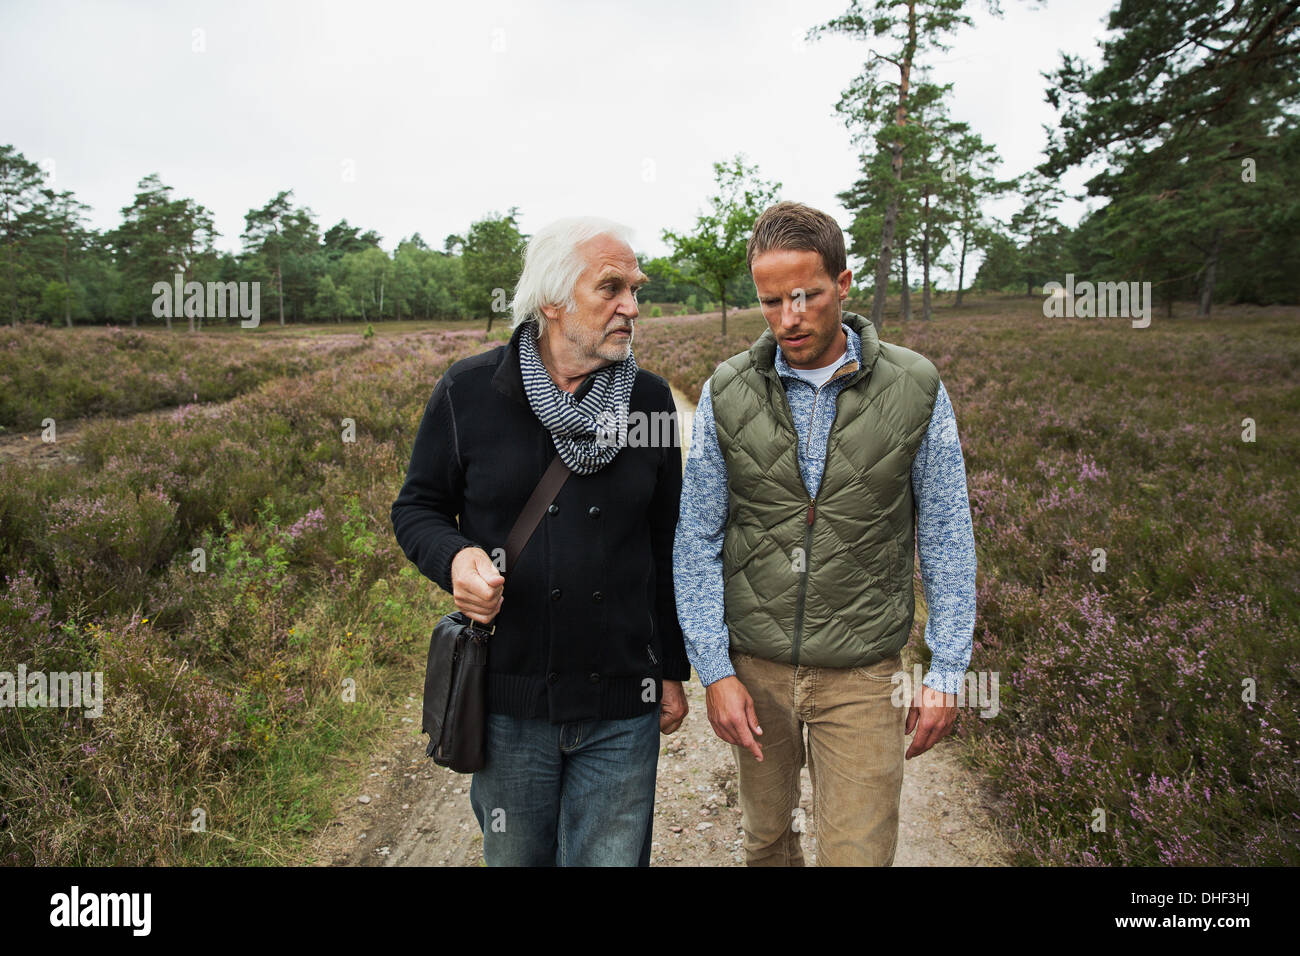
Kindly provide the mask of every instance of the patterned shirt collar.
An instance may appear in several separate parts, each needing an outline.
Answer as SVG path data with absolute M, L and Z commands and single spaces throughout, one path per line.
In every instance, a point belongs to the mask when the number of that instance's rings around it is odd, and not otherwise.
M 832 377 L 836 376 L 845 364 L 852 362 L 856 367 L 860 365 L 861 359 L 861 349 L 860 338 L 856 331 L 842 321 L 841 326 L 847 336 L 847 345 L 845 353 L 840 358 Z M 779 344 L 775 351 L 774 368 L 778 375 L 787 378 L 798 378 L 785 359 Z

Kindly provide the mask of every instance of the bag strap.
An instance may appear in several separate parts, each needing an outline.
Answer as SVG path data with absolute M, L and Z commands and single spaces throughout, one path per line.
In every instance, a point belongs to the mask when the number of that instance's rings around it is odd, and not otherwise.
M 572 472 L 557 453 L 530 496 L 508 535 L 505 546 L 507 570 L 513 567 L 524 547 L 530 539 L 547 507 L 554 499 L 565 482 Z M 486 626 L 471 620 L 469 625 L 471 637 L 478 630 L 490 635 L 495 629 L 495 621 Z
M 505 546 L 507 571 L 514 567 L 516 561 L 538 525 L 548 505 L 552 503 L 561 488 L 572 472 L 558 453 L 553 459 L 526 503 L 522 511 L 508 535 Z

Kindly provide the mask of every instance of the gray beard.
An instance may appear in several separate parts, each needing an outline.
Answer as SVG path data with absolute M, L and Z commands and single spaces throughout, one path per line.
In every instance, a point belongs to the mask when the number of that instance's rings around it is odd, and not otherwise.
M 589 339 L 581 333 L 575 334 L 566 331 L 565 338 L 584 358 L 609 364 L 625 361 L 630 351 L 635 334 L 635 326 L 625 346 L 604 343 L 605 332 L 594 333 Z

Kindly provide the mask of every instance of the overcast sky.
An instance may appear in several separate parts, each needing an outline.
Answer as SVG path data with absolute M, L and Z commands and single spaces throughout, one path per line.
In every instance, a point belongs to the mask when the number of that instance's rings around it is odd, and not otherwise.
M 661 229 L 689 227 L 712 187 L 712 163 L 742 151 L 765 178 L 782 182 L 781 198 L 804 201 L 850 221 L 834 195 L 855 181 L 859 163 L 834 103 L 866 59 L 867 44 L 838 36 L 804 45 L 804 31 L 846 10 L 848 0 L 657 0 L 653 2 L 299 2 L 127 3 L 0 0 L 0 140 L 52 171 L 56 184 L 91 205 L 94 227 L 116 226 L 141 177 L 156 171 L 177 196 L 192 197 L 213 211 L 222 249 L 238 250 L 244 214 L 286 188 L 316 213 L 322 230 L 342 218 L 380 233 L 387 250 L 417 230 L 434 247 L 488 213 L 518 206 L 525 233 L 563 215 L 594 214 L 621 220 L 635 229 L 637 250 L 662 255 Z M 1094 60 L 1111 0 L 1004 0 L 1001 19 L 970 3 L 976 25 L 953 36 L 949 53 L 930 56 L 932 80 L 955 83 L 951 113 L 996 145 L 1008 176 L 1035 166 L 1055 115 L 1043 99 L 1042 71 L 1056 67 L 1062 49 Z M 1086 176 L 1075 170 L 1062 183 L 1078 193 Z M 1060 215 L 1073 224 L 1084 207 L 1071 202 Z M 1008 217 L 1015 203 L 993 210 Z

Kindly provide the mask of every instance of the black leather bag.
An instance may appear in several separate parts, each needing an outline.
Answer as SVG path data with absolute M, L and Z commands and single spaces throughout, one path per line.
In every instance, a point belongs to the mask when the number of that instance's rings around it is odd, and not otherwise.
M 438 764 L 459 773 L 471 773 L 483 766 L 486 758 L 485 745 L 486 683 L 489 630 L 457 611 L 443 617 L 434 628 L 429 649 L 424 693 L 423 730 L 431 736 L 426 754 Z
M 459 610 L 442 617 L 433 630 L 428 654 L 424 692 L 422 729 L 430 738 L 426 754 L 438 764 L 459 773 L 473 773 L 486 765 L 486 720 L 488 650 L 489 638 L 496 625 L 480 625 Z M 512 567 L 538 524 L 542 514 L 572 472 L 557 454 L 534 490 L 507 538 L 505 574 Z

